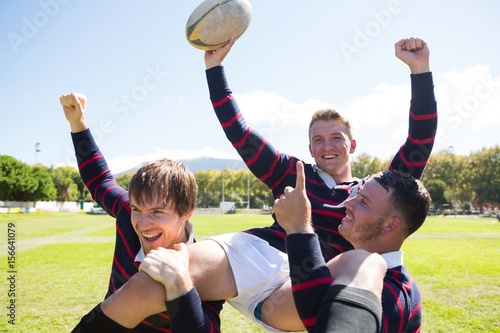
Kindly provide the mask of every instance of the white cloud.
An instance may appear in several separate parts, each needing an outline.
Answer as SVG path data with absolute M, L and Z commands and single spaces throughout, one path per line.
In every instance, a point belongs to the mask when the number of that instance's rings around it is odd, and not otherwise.
M 437 143 L 437 149 L 443 149 L 449 146 L 454 146 L 456 152 L 460 154 L 466 154 L 484 147 L 490 147 L 499 143 L 498 126 L 500 122 L 500 76 L 494 76 L 488 66 L 476 65 L 463 70 L 454 68 L 436 76 L 440 77 L 435 82 L 436 86 L 442 88 L 436 89 L 436 97 L 438 101 L 439 121 L 439 139 Z
M 312 114 L 317 110 L 330 107 L 333 107 L 327 103 L 316 99 L 310 99 L 300 103 L 296 103 L 284 97 L 279 95 L 275 92 L 268 92 L 259 91 L 246 94 L 237 94 L 235 97 L 241 110 L 244 115 L 245 119 L 248 123 L 259 124 L 264 124 L 271 129 L 276 128 L 280 128 L 291 125 L 298 125 L 307 128 Z

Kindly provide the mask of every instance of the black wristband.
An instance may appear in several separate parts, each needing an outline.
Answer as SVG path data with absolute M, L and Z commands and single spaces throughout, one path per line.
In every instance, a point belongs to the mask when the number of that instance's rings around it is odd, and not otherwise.
M 82 317 L 78 325 L 70 332 L 75 333 L 124 333 L 133 332 L 133 330 L 124 327 L 114 321 L 105 315 L 102 311 L 99 303 L 97 306 L 92 309 L 89 313 Z

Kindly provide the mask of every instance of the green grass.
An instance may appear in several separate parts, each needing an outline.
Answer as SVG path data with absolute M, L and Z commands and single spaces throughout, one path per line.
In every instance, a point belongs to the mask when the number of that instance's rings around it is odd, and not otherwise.
M 114 220 L 108 216 L 99 216 L 70 213 L 36 213 L 32 214 L 0 214 L 0 250 L 0 266 L 4 273 L 3 282 L 8 277 L 7 256 L 7 223 L 15 222 L 17 252 L 16 257 L 16 327 L 7 323 L 8 283 L 4 284 L 0 295 L 2 314 L 0 321 L 0 332 L 69 332 L 83 315 L 103 299 L 108 284 L 114 241 Z M 405 263 L 419 285 L 423 298 L 423 332 L 500 332 L 500 223 L 493 219 L 441 217 L 429 217 L 423 227 L 404 244 Z M 194 215 L 192 220 L 198 240 L 214 234 L 243 230 L 251 227 L 268 225 L 271 218 L 267 215 L 236 215 Z M 263 332 L 227 304 L 222 313 L 223 331 L 232 333 Z
M 422 228 L 406 241 L 403 248 L 405 252 L 405 263 L 417 282 L 422 293 L 423 303 L 423 332 L 500 332 L 500 224 L 496 219 L 480 218 L 429 217 Z

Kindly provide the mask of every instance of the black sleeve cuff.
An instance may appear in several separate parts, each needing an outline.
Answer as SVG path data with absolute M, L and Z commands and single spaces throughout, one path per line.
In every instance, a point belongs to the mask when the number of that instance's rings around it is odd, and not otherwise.
M 313 233 L 298 233 L 294 234 L 286 235 L 286 246 L 291 268 L 298 265 L 300 266 L 306 262 L 310 265 L 311 269 L 327 265 L 326 264 L 322 254 L 317 234 Z
M 107 333 L 111 332 L 120 333 L 124 333 L 133 332 L 133 330 L 124 327 L 120 325 L 105 315 L 102 311 L 99 304 L 95 307 L 88 314 L 81 318 L 81 320 L 78 324 L 71 332 L 74 333 Z
M 193 287 L 188 293 L 178 298 L 166 302 L 167 311 L 170 317 L 171 323 L 171 328 L 172 332 L 197 332 L 203 325 L 205 320 L 199 296 L 195 287 Z
M 80 132 L 75 133 L 71 133 L 71 135 L 76 156 L 78 161 L 85 158 L 90 155 L 98 151 L 99 149 L 89 129 L 85 130 Z
M 411 81 L 411 85 L 412 103 L 423 104 L 431 103 L 435 103 L 436 101 L 434 93 L 434 86 L 433 81 L 432 72 L 425 72 L 427 73 L 415 74 L 410 74 Z

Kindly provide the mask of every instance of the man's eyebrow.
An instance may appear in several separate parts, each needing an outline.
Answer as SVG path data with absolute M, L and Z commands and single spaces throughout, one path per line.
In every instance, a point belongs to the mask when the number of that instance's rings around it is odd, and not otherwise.
M 371 203 L 373 201 L 369 198 L 371 197 L 366 196 L 363 192 L 363 188 L 362 187 L 358 193 L 358 196 L 362 198 L 363 200 L 369 202 L 367 203 Z
M 168 208 L 168 205 L 166 205 L 162 203 L 156 206 L 151 207 L 147 207 L 147 209 L 154 210 L 163 210 Z M 134 204 L 131 201 L 130 203 L 130 207 L 133 208 L 139 208 L 138 205 Z
M 328 133 L 327 137 L 328 136 L 341 135 L 341 137 L 344 133 L 341 131 L 335 131 L 337 132 Z M 313 135 L 312 138 L 318 137 L 322 137 L 325 135 L 319 134 L 315 134 L 317 135 Z

